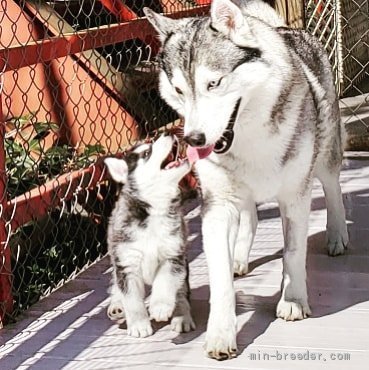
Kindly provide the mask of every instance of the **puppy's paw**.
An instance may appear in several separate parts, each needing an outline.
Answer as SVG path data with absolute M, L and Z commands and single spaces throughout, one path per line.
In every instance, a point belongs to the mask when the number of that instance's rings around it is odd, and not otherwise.
M 207 330 L 205 346 L 204 346 L 206 354 L 209 357 L 218 360 L 225 360 L 235 358 L 237 354 L 236 333 L 235 326 L 231 326 L 227 328 L 223 327 L 220 328 L 216 326 L 212 325 L 208 325 L 208 330 Z
M 152 329 L 150 321 L 147 319 L 143 320 L 134 322 L 129 324 L 127 328 L 127 334 L 130 336 L 138 338 L 143 338 L 149 336 L 153 334 L 153 329 Z
M 168 321 L 172 315 L 175 307 L 174 304 L 170 304 L 162 302 L 153 302 L 155 303 L 150 303 L 149 311 L 150 315 L 150 318 L 153 319 L 158 322 Z
M 291 301 L 285 301 L 284 298 L 281 298 L 277 306 L 276 312 L 276 316 L 283 319 L 287 321 L 301 320 L 311 315 L 311 311 L 309 306 L 307 303 L 303 303 Z
M 248 263 L 243 262 L 236 260 L 235 260 L 233 264 L 233 270 L 235 275 L 242 276 L 247 274 L 248 272 Z
M 171 329 L 179 333 L 186 332 L 188 332 L 192 330 L 195 330 L 196 326 L 190 314 L 186 315 L 173 317 L 171 321 Z
M 122 324 L 125 320 L 125 315 L 123 307 L 123 304 L 118 300 L 114 300 L 113 302 L 112 300 L 107 310 L 107 314 L 110 320 L 115 321 L 119 324 Z

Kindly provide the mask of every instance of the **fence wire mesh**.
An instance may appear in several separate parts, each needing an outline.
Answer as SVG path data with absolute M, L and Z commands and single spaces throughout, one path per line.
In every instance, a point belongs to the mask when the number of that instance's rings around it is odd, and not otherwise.
M 305 4 L 306 26 L 307 30 L 318 37 L 322 42 L 329 54 L 336 81 L 337 90 L 341 98 L 340 102 L 342 117 L 349 133 L 349 149 L 369 150 L 369 136 L 368 132 L 369 126 L 369 21 L 369 0 L 307 0 Z
M 158 44 L 152 29 L 147 23 L 140 22 L 145 5 L 162 14 L 195 10 L 192 14 L 200 14 L 206 1 L 166 0 L 123 1 L 119 0 L 61 0 L 48 1 L 0 0 L 0 44 L 1 98 L 0 171 L 1 221 L 0 314 L 10 320 L 42 297 L 49 293 L 106 253 L 105 239 L 107 218 L 115 195 L 115 189 L 104 177 L 100 157 L 120 153 L 137 141 L 151 136 L 158 128 L 175 123 L 177 116 L 160 99 L 157 88 L 157 66 L 154 59 Z
M 174 13 L 178 16 L 204 14 L 211 0 L 52 0 L 0 0 L 0 243 L 0 315 L 11 320 L 36 301 L 49 293 L 106 253 L 105 237 L 107 217 L 114 201 L 115 189 L 105 178 L 100 158 L 106 155 L 121 153 L 139 140 L 152 136 L 160 128 L 178 123 L 176 114 L 160 99 L 157 87 L 157 66 L 155 59 L 158 43 L 151 27 L 142 18 L 144 5 L 163 13 Z M 369 79 L 368 74 L 368 37 L 369 27 L 368 0 L 265 0 L 276 7 L 291 26 L 301 27 L 305 18 L 306 29 L 320 38 L 329 54 L 333 67 L 345 122 L 361 132 L 357 136 L 365 146 L 366 129 L 369 125 L 368 114 Z

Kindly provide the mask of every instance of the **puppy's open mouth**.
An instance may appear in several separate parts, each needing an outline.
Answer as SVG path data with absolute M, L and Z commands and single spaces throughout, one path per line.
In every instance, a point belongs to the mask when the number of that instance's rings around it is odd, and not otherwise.
M 180 167 L 182 165 L 187 162 L 187 159 L 180 158 L 180 147 L 177 136 L 174 136 L 175 139 L 171 150 L 167 157 L 164 159 L 161 165 L 161 169 L 164 170 L 168 170 L 174 168 Z

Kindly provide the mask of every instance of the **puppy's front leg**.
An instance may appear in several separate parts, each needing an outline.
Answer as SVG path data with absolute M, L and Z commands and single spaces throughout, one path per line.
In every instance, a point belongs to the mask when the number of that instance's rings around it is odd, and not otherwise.
M 178 332 L 187 332 L 195 328 L 191 313 L 188 297 L 189 293 L 187 263 L 186 258 L 182 255 L 179 256 L 170 258 L 162 262 L 158 270 L 153 283 L 152 291 L 149 308 L 151 318 L 159 322 L 168 320 L 172 315 L 171 325 L 172 329 Z
M 119 324 L 122 324 L 125 320 L 125 315 L 123 305 L 122 296 L 122 292 L 117 283 L 116 278 L 116 274 L 114 271 L 111 284 L 110 291 L 110 303 L 107 310 L 107 314 L 110 319 L 110 320 L 115 321 Z
M 235 357 L 237 352 L 236 333 L 235 294 L 233 284 L 233 254 L 239 223 L 239 213 L 236 207 L 230 202 L 225 202 L 222 204 L 206 204 L 202 222 L 203 244 L 207 259 L 209 273 L 210 291 L 210 312 L 207 329 L 205 349 L 208 356 L 215 359 L 220 360 Z
M 186 275 L 185 260 L 182 256 L 164 260 L 159 267 L 154 280 L 152 288 L 152 292 L 150 300 L 149 310 L 151 318 L 159 322 L 162 321 L 167 321 L 172 315 L 175 308 L 177 291 L 178 292 L 182 285 Z
M 115 279 L 120 292 L 126 316 L 127 326 L 127 334 L 134 337 L 146 337 L 153 334 L 153 332 L 144 301 L 144 284 L 141 272 L 139 270 L 138 266 L 126 266 L 122 263 L 114 266 Z

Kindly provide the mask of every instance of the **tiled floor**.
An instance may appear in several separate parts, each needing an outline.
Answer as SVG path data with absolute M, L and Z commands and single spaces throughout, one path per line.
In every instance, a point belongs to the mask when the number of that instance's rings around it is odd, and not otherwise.
M 239 328 L 238 341 L 240 353 L 238 358 L 223 363 L 205 358 L 202 349 L 208 311 L 208 298 L 209 294 L 206 265 L 199 234 L 200 224 L 196 209 L 189 214 L 193 241 L 190 256 L 191 281 L 194 317 L 197 323 L 196 331 L 181 335 L 171 332 L 167 325 L 156 326 L 156 333 L 151 337 L 139 340 L 127 337 L 125 330 L 110 322 L 105 314 L 108 301 L 106 291 L 109 280 L 109 264 L 107 258 L 101 261 L 43 301 L 32 307 L 19 322 L 4 329 L 1 334 L 4 345 L 0 350 L 0 370 L 17 369 L 89 369 L 271 369 L 369 369 L 369 153 L 348 153 L 341 179 L 351 238 L 351 245 L 347 255 L 333 258 L 327 256 L 324 249 L 325 207 L 320 186 L 314 187 L 309 236 L 309 247 L 307 263 L 310 302 L 314 316 L 300 322 L 285 322 L 274 317 L 275 306 L 278 301 L 282 267 L 282 243 L 281 224 L 275 204 L 260 206 L 259 215 L 260 221 L 254 247 L 251 253 L 251 272 L 245 277 L 236 280 L 238 322 Z

